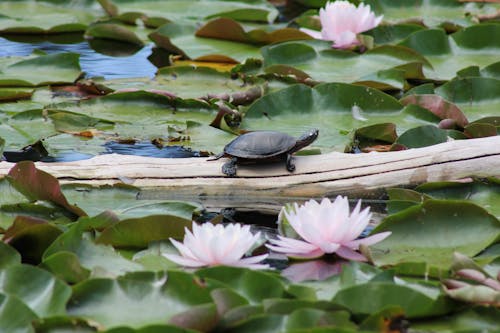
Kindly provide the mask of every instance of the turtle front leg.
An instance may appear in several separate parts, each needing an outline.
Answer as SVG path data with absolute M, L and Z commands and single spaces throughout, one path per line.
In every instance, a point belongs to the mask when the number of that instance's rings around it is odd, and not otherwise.
M 293 162 L 293 158 L 291 154 L 287 154 L 286 161 L 286 167 L 289 172 L 291 172 L 295 171 L 295 164 Z
M 236 157 L 232 157 L 229 161 L 222 165 L 222 172 L 228 176 L 231 177 L 235 177 L 236 175 L 236 167 L 237 159 Z

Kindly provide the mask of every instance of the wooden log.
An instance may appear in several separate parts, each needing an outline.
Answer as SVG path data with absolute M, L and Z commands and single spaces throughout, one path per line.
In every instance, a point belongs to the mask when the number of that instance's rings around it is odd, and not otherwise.
M 434 181 L 452 181 L 472 177 L 500 177 L 500 136 L 476 139 L 452 141 L 427 147 L 394 152 L 359 154 L 346 154 L 334 152 L 320 155 L 308 156 L 295 156 L 296 171 L 291 173 L 286 170 L 284 163 L 238 166 L 238 177 L 230 178 L 221 173 L 221 167 L 227 160 L 208 161 L 204 158 L 170 159 L 111 154 L 97 156 L 91 159 L 73 162 L 55 163 L 36 162 L 37 167 L 55 176 L 63 183 L 83 183 L 97 186 L 102 185 L 110 185 L 122 182 L 139 187 L 143 198 L 195 200 L 211 206 L 230 207 L 258 207 L 273 210 L 284 202 L 342 194 L 357 198 L 379 198 L 387 187 L 411 187 L 422 183 Z M 14 163 L 0 162 L 0 177 L 6 175 Z

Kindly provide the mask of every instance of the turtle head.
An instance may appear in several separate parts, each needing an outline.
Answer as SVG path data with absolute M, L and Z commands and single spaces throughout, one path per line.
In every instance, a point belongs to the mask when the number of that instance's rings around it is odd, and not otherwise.
M 294 147 L 293 151 L 297 151 L 309 145 L 313 142 L 315 141 L 319 134 L 319 130 L 317 129 L 313 129 L 304 134 L 300 137 L 297 140 L 295 147 Z

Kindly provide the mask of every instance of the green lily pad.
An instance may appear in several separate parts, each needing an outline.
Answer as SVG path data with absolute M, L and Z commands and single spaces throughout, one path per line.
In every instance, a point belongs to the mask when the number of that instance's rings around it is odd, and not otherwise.
M 65 196 L 72 202 L 74 202 L 91 216 L 97 215 L 104 211 L 112 211 L 119 219 L 144 217 L 150 215 L 166 214 L 188 220 L 192 220 L 194 216 L 200 213 L 203 208 L 200 204 L 192 202 L 169 200 L 154 200 L 138 199 L 140 196 L 140 189 L 129 185 L 121 184 L 110 186 L 102 186 L 98 187 L 82 184 L 70 184 L 62 186 L 62 190 Z
M 218 114 L 207 102 L 172 99 L 167 96 L 141 91 L 111 94 L 103 97 L 77 103 L 65 103 L 57 104 L 54 109 L 79 114 L 109 122 L 115 122 L 114 133 L 118 137 L 139 140 L 151 140 L 161 138 L 164 142 L 173 141 L 175 145 L 181 145 L 198 150 L 213 151 L 220 151 L 231 138 L 232 134 L 209 126 Z M 97 137 L 96 145 L 104 142 Z M 169 132 L 170 127 L 172 131 L 172 138 Z M 86 141 L 87 146 L 91 143 Z
M 169 23 L 164 25 L 154 32 L 149 35 L 150 39 L 159 47 L 164 49 L 172 53 L 179 54 L 186 58 L 195 60 L 228 63 L 234 63 L 243 62 L 248 58 L 256 58 L 260 56 L 259 47 L 255 45 L 211 38 L 197 37 L 195 35 L 197 29 L 196 24 L 189 22 L 183 23 Z
M 29 98 L 31 97 L 33 93 L 33 89 L 27 88 L 0 88 L 0 101 L 10 101 Z
M 392 282 L 370 282 L 341 289 L 335 296 L 332 301 L 338 304 L 345 306 L 355 314 L 364 315 L 368 315 L 380 311 L 389 306 L 397 306 L 401 307 L 408 318 L 418 318 L 436 315 L 441 315 L 451 310 L 451 302 L 447 300 L 437 287 L 426 286 L 423 284 L 417 286 L 396 284 Z
M 372 86 L 379 82 L 382 88 L 401 89 L 405 86 L 404 80 L 410 78 L 422 79 L 421 66 L 428 64 L 427 60 L 409 48 L 389 45 L 380 46 L 361 54 L 343 50 L 336 50 L 331 48 L 328 42 L 320 41 L 293 41 L 262 47 L 262 53 L 266 72 L 272 72 L 273 65 L 286 65 L 299 70 L 309 75 L 314 81 L 329 82 L 357 83 Z M 410 67 L 404 67 L 414 63 L 419 64 L 420 70 Z
M 92 320 L 100 324 L 102 328 L 110 328 L 124 325 L 137 328 L 148 325 L 167 323 L 179 315 L 197 306 L 212 303 L 208 289 L 196 283 L 195 279 L 188 273 L 171 271 L 158 273 L 144 273 L 126 276 L 115 280 L 102 278 L 98 279 L 90 279 L 83 282 L 74 287 L 73 294 L 68 305 L 68 313 L 74 315 Z M 210 308 L 205 311 L 211 312 Z
M 436 89 L 436 93 L 447 100 L 456 104 L 465 114 L 471 122 L 482 118 L 495 116 L 499 115 L 497 111 L 500 106 L 500 80 L 494 78 L 484 77 L 472 77 L 462 78 L 458 77 L 453 79 Z
M 110 23 L 101 23 L 92 25 L 85 31 L 86 38 L 115 40 L 120 42 L 134 44 L 134 45 L 143 46 L 144 44 L 140 38 L 133 32 L 122 25 Z
M 224 1 L 202 0 L 170 0 L 166 1 L 144 0 L 135 1 L 125 0 L 113 0 L 121 14 L 129 12 L 138 12 L 146 15 L 151 18 L 160 17 L 165 18 L 171 21 L 190 20 L 200 20 L 205 18 L 220 17 L 227 17 L 243 21 L 250 21 L 273 22 L 277 15 L 277 10 L 266 1 L 262 0 L 246 1 Z
M 382 123 L 395 123 L 400 131 L 428 123 L 425 119 L 421 120 L 410 113 L 403 110 L 403 106 L 391 96 L 372 88 L 339 83 L 327 83 L 318 85 L 312 88 L 302 85 L 294 85 L 278 91 L 269 93 L 252 104 L 246 111 L 242 126 L 249 129 L 267 129 L 278 130 L 298 136 L 308 128 L 317 127 L 320 132 L 319 138 L 312 145 L 326 151 L 344 151 L 346 145 L 350 144 L 350 137 L 348 133 L 357 128 Z
M 6 33 L 25 34 L 52 34 L 59 33 L 80 32 L 85 30 L 88 24 L 92 22 L 100 12 L 80 1 L 77 6 L 74 2 L 66 3 L 55 0 L 35 1 L 37 0 L 19 0 L 17 1 L 2 1 L 0 4 L 0 11 L 2 14 L 0 17 L 0 32 Z
M 247 299 L 250 304 L 257 304 L 268 298 L 272 298 L 283 297 L 285 290 L 283 284 L 277 276 L 269 273 L 234 267 L 217 266 L 197 270 L 196 275 L 208 281 L 210 279 L 214 286 L 221 287 L 230 287 L 240 295 Z
M 29 87 L 53 84 L 70 83 L 74 82 L 81 74 L 81 70 L 79 64 L 79 55 L 74 53 L 58 53 L 56 54 L 44 55 L 29 59 L 20 61 L 3 68 L 0 74 L 0 86 L 25 86 Z
M 117 276 L 122 275 L 127 272 L 143 270 L 141 265 L 126 259 L 118 253 L 110 246 L 98 244 L 84 235 L 88 221 L 86 222 L 78 222 L 57 238 L 45 252 L 43 258 L 43 265 L 51 266 L 54 261 L 65 260 L 70 260 L 70 263 L 76 267 L 72 268 L 74 274 L 81 273 L 89 269 L 93 275 L 98 276 L 102 275 L 109 276 Z M 67 255 L 61 259 L 54 259 L 55 256 L 61 253 L 74 253 L 78 259 L 77 261 Z M 55 272 L 59 276 L 61 267 L 56 267 Z
M 18 264 L 21 262 L 21 257 L 19 253 L 13 248 L 7 244 L 3 242 L 0 242 L 0 269 L 4 269 L 10 266 Z
M 67 285 L 44 270 L 28 265 L 16 265 L 11 266 L 4 270 L 0 271 L 0 292 L 7 293 L 15 296 L 31 308 L 39 317 L 62 315 L 66 313 L 66 303 L 70 297 L 71 293 L 71 288 Z M 45 295 L 41 299 L 39 295 Z
M 408 148 L 417 148 L 429 146 L 440 143 L 447 142 L 448 138 L 447 131 L 441 129 L 435 126 L 431 125 L 425 125 L 421 126 L 407 130 L 399 136 L 395 142 L 395 145 L 401 145 Z
M 7 332 L 32 333 L 36 332 L 31 325 L 32 321 L 39 317 L 24 303 L 16 297 L 8 295 L 9 294 L 0 293 L 0 330 Z
M 422 203 L 385 218 L 381 224 L 374 229 L 373 233 L 384 231 L 392 231 L 391 235 L 383 241 L 371 247 L 374 262 L 379 266 L 390 265 L 407 262 L 425 262 L 430 266 L 438 269 L 447 270 L 451 265 L 454 252 L 459 252 L 469 256 L 474 256 L 494 242 L 500 235 L 500 221 L 480 207 L 472 203 L 464 201 L 442 200 L 427 200 Z
M 468 26 L 474 23 L 474 16 L 493 14 L 499 6 L 495 4 L 486 4 L 484 7 L 482 4 L 470 3 L 465 7 L 461 2 L 450 0 L 437 0 L 423 1 L 403 0 L 395 2 L 390 0 L 366 0 L 365 3 L 371 5 L 372 9 L 379 13 L 384 13 L 384 21 L 392 24 L 403 22 L 421 22 L 427 26 L 434 27 L 448 23 L 461 26 Z
M 169 96 L 174 96 L 185 99 L 195 98 L 204 99 L 218 98 L 231 101 L 235 100 L 238 96 L 242 95 L 241 99 L 248 103 L 257 98 L 266 90 L 262 84 L 249 84 L 238 78 L 232 78 L 229 73 L 220 72 L 214 69 L 206 67 L 198 67 L 176 66 L 174 67 L 165 67 L 159 70 L 154 79 L 121 79 L 104 81 L 99 83 L 114 91 L 127 90 L 132 86 L 134 89 L 138 89 Z
M 47 257 L 39 266 L 50 272 L 59 278 L 67 282 L 68 283 L 75 284 L 84 280 L 90 277 L 91 271 L 81 266 L 78 257 L 75 253 L 63 251 L 59 251 Z
M 499 33 L 500 29 L 500 25 L 496 24 L 484 24 L 468 27 L 449 36 L 442 30 L 437 29 L 421 30 L 410 35 L 404 40 L 400 44 L 411 48 L 423 55 L 433 66 L 424 68 L 424 73 L 427 78 L 439 80 L 448 80 L 454 77 L 459 70 L 472 65 L 483 67 L 498 62 L 498 54 L 500 47 L 500 43 L 492 36 Z
M 237 21 L 223 17 L 212 20 L 208 22 L 196 31 L 196 36 L 201 37 L 212 38 L 233 41 L 242 43 L 259 44 L 268 44 L 282 42 L 290 40 L 312 39 L 309 35 L 297 29 L 289 28 L 284 28 L 268 32 L 262 29 L 255 29 L 247 32 Z
M 460 332 L 485 331 L 498 332 L 498 316 L 500 315 L 500 311 L 498 308 L 490 307 L 474 307 L 474 308 L 461 311 L 450 315 L 445 318 L 436 318 L 413 323 L 411 327 L 417 330 L 438 332 L 443 333 Z
M 182 238 L 185 232 L 184 227 L 190 228 L 192 224 L 192 219 L 186 219 L 171 215 L 151 215 L 146 217 L 129 219 L 123 220 L 103 230 L 101 234 L 96 240 L 97 243 L 110 244 L 116 247 L 121 247 L 126 248 L 133 247 L 145 248 L 151 242 L 171 238 Z
M 500 219 L 500 184 L 491 181 L 483 180 L 475 180 L 477 181 L 461 182 L 433 182 L 420 185 L 415 190 L 433 198 L 440 199 L 469 200 L 474 203 L 481 206 L 495 216 Z

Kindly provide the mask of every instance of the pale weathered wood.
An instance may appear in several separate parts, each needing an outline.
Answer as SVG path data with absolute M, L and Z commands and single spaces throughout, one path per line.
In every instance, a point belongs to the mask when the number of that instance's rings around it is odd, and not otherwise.
M 344 194 L 354 197 L 374 198 L 378 196 L 385 188 L 399 186 L 414 186 L 425 182 L 457 180 L 469 177 L 500 177 L 500 136 L 477 139 L 454 141 L 423 148 L 388 153 L 351 154 L 333 153 L 311 156 L 296 156 L 296 172 L 290 174 L 282 163 L 262 165 L 238 166 L 238 178 L 229 178 L 221 173 L 221 166 L 226 160 L 209 161 L 205 158 L 167 159 L 120 155 L 103 155 L 87 160 L 62 163 L 36 163 L 38 168 L 48 172 L 60 179 L 61 183 L 83 183 L 97 185 L 112 184 L 123 182 L 142 188 L 142 196 L 159 198 L 196 200 L 217 203 L 224 207 L 228 201 L 238 205 L 253 207 L 271 207 L 275 204 L 294 199 L 328 196 Z M 14 163 L 0 162 L 0 177 L 8 173 Z

